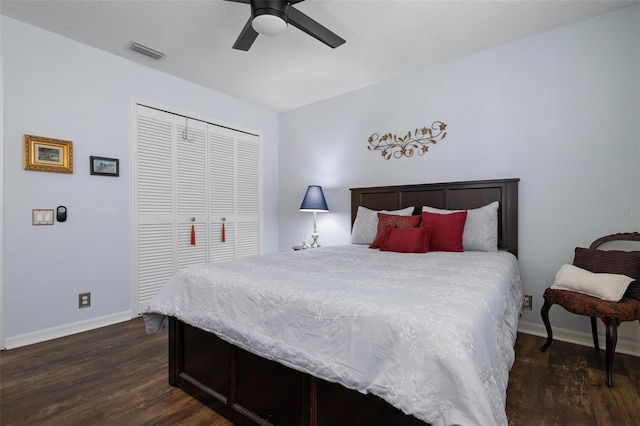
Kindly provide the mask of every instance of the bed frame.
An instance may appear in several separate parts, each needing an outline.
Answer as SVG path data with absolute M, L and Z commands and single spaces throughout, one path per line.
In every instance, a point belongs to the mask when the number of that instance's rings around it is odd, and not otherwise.
M 169 383 L 182 389 L 237 425 L 290 425 L 294 426 L 347 425 L 351 426 L 379 424 L 392 425 L 425 425 L 413 416 L 408 416 L 374 395 L 361 393 L 320 379 L 258 356 L 229 344 L 214 335 L 169 317 Z M 466 209 L 480 207 L 494 201 L 499 201 L 499 248 L 507 250 L 517 256 L 518 214 L 518 179 L 497 180 L 359 188 L 351 188 L 351 206 L 353 223 L 358 206 L 391 210 L 414 206 L 414 214 L 419 214 L 423 205 L 446 209 Z

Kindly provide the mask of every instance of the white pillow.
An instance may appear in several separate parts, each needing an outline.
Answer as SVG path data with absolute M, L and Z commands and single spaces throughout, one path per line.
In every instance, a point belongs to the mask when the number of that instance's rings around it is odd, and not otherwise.
M 411 216 L 415 207 L 408 207 L 403 209 L 391 211 L 385 210 L 376 211 L 359 205 L 355 220 L 352 228 L 351 241 L 352 244 L 363 244 L 370 245 L 374 240 L 377 233 L 378 219 L 377 212 L 391 214 L 402 216 Z
M 495 201 L 485 206 L 475 209 L 471 209 L 467 210 L 467 216 L 463 233 L 463 247 L 464 251 L 482 251 L 489 252 L 498 250 L 498 213 L 499 202 Z M 422 211 L 433 213 L 446 214 L 463 211 L 465 210 L 447 210 L 439 209 L 427 206 L 423 206 Z
M 555 281 L 551 289 L 570 290 L 609 301 L 617 302 L 621 300 L 629 285 L 634 279 L 624 275 L 603 273 L 594 273 L 577 267 L 573 265 L 564 264 L 557 273 Z

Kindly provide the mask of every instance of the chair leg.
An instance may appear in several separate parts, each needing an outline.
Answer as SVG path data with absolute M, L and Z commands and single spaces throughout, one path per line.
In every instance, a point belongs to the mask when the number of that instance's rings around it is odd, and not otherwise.
M 594 343 L 594 347 L 596 351 L 599 351 L 599 342 L 598 338 L 597 331 L 596 317 L 591 317 L 591 325 L 592 335 Z
M 609 387 L 613 387 L 612 377 L 613 361 L 616 347 L 617 343 L 617 331 L 619 323 L 618 319 L 614 317 L 605 317 L 603 321 L 604 321 L 606 328 L 606 382 Z
M 552 303 L 549 303 L 546 299 L 541 310 L 541 314 L 547 333 L 547 340 L 544 345 L 541 346 L 540 349 L 543 352 L 547 350 L 551 344 L 553 340 L 553 335 L 551 326 L 549 320 L 548 314 Z

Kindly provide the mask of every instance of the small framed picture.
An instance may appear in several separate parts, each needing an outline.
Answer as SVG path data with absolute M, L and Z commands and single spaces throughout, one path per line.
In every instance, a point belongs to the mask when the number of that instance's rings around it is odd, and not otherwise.
M 30 135 L 24 134 L 24 169 L 29 170 L 64 173 L 73 173 L 73 159 L 72 142 L 70 141 Z
M 90 175 L 115 176 L 119 176 L 119 159 L 102 157 L 94 156 L 90 156 Z

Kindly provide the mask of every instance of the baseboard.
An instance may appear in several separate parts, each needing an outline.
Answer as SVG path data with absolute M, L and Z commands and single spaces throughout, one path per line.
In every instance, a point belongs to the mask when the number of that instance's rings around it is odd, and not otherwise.
M 34 332 L 24 334 L 12 337 L 5 338 L 5 349 L 12 349 L 59 338 L 111 325 L 121 322 L 127 321 L 131 319 L 131 313 L 127 311 L 69 324 L 54 327 Z
M 12 337 L 5 338 L 5 349 L 11 349 L 71 335 L 130 320 L 132 315 L 129 311 L 118 313 L 60 326 Z M 553 328 L 553 335 L 555 340 L 591 347 L 594 345 L 590 333 L 584 333 L 558 328 Z M 616 347 L 616 352 L 640 357 L 640 342 L 619 337 Z M 544 325 L 521 321 L 518 327 L 518 332 L 547 338 L 547 334 Z M 605 337 L 601 333 L 600 338 L 600 347 L 605 348 Z
M 593 341 L 591 333 L 584 333 L 553 327 L 553 339 L 584 346 L 593 347 Z M 640 357 L 640 343 L 636 340 L 626 339 L 619 336 L 616 348 L 616 352 Z M 520 321 L 518 331 L 522 333 L 539 336 L 546 338 L 547 334 L 545 327 L 541 324 Z M 599 334 L 599 339 L 600 347 L 604 349 L 606 346 L 604 334 Z

